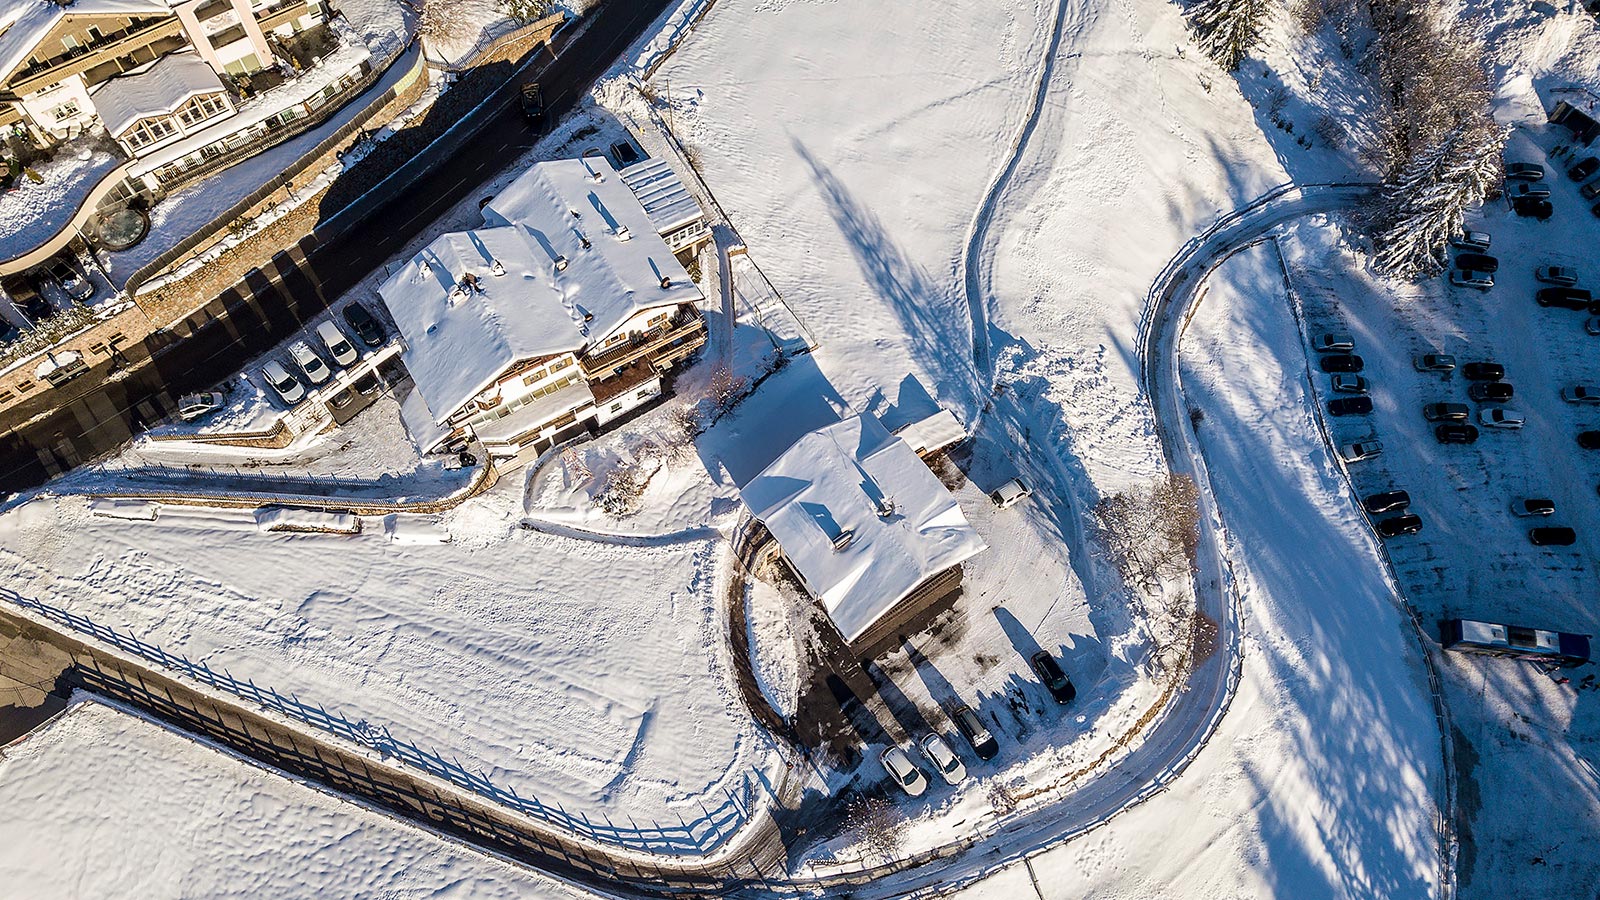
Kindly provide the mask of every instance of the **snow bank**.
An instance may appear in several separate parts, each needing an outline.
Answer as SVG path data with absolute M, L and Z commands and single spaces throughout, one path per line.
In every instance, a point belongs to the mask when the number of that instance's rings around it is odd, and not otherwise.
M 353 535 L 361 533 L 360 519 L 352 514 L 291 507 L 265 507 L 258 510 L 255 515 L 258 527 L 263 532 L 319 533 Z
M 134 521 L 154 521 L 160 508 L 159 504 L 145 501 L 100 498 L 89 501 L 88 508 L 91 514 L 96 516 Z

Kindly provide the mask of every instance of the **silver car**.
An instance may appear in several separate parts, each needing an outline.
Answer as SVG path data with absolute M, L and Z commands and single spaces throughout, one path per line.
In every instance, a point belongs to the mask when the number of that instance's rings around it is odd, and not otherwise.
M 302 370 L 311 384 L 320 384 L 328 380 L 331 375 L 331 371 L 323 360 L 315 354 L 308 343 L 304 341 L 297 341 L 290 346 L 290 353 L 295 362 Z
M 1577 271 L 1571 267 L 1561 266 L 1538 266 L 1535 271 L 1535 276 L 1538 281 L 1561 286 L 1573 286 L 1577 284 L 1578 278 Z
M 260 371 L 269 384 L 285 403 L 292 406 L 304 398 L 306 393 L 303 385 L 295 378 L 276 360 L 268 360 Z
M 939 734 L 929 734 L 921 741 L 921 748 L 925 756 L 947 784 L 954 785 L 963 780 L 967 774 L 964 765 Z
M 359 355 L 350 341 L 332 321 L 323 321 L 314 329 L 317 336 L 336 364 L 345 367 L 351 366 L 359 359 Z

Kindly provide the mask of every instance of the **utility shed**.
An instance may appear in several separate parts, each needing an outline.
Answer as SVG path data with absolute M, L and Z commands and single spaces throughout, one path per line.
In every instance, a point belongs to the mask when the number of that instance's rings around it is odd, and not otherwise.
M 1558 101 L 1548 115 L 1550 123 L 1563 125 L 1571 131 L 1575 139 L 1587 145 L 1600 135 L 1600 122 L 1565 101 Z
M 955 445 L 966 439 L 968 435 L 958 420 L 947 410 L 942 409 L 930 416 L 896 430 L 895 435 L 905 442 L 917 455 L 924 458 Z
M 745 504 L 773 535 L 790 564 L 814 598 L 820 601 L 846 640 L 855 642 L 876 622 L 907 601 L 916 601 L 919 589 L 986 548 L 986 544 L 968 522 L 955 499 L 908 444 L 888 432 L 874 416 L 861 414 L 806 434 L 740 490 Z

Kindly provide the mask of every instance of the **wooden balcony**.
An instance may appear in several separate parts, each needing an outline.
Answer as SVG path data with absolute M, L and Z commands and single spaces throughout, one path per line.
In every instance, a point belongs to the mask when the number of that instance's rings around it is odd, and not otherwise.
M 585 376 L 591 379 L 604 379 L 612 376 L 636 361 L 644 359 L 654 363 L 660 360 L 677 360 L 706 342 L 706 329 L 703 317 L 691 309 L 676 313 L 677 319 L 664 330 L 643 333 L 636 338 L 613 348 L 580 357 L 579 362 Z
M 134 52 L 164 39 L 182 35 L 182 24 L 174 15 L 137 29 L 129 29 L 109 35 L 101 42 L 20 70 L 11 82 L 12 90 L 19 95 L 25 95 L 46 87 L 72 75 L 81 73 Z

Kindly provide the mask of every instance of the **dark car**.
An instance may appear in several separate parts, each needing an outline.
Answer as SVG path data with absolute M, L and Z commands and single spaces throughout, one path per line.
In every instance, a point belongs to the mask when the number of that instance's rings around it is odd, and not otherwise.
M 1571 287 L 1550 287 L 1541 289 L 1536 292 L 1536 302 L 1543 307 L 1553 307 L 1584 311 L 1588 310 L 1592 297 L 1590 292 L 1586 289 Z
M 1561 526 L 1545 526 L 1530 529 L 1528 533 L 1531 543 L 1537 546 L 1567 546 L 1575 543 L 1576 534 L 1573 528 Z
M 1373 406 L 1371 399 L 1365 396 L 1353 396 L 1340 398 L 1329 401 L 1328 408 L 1330 415 L 1339 416 L 1371 413 Z
M 1590 156 L 1581 160 L 1570 168 L 1567 173 L 1570 179 L 1581 182 L 1587 179 L 1600 170 L 1600 158 Z
M 1357 373 L 1363 370 L 1364 362 L 1360 356 L 1348 354 L 1334 354 L 1321 357 L 1319 362 L 1322 371 L 1328 373 Z
M 1585 199 L 1590 200 L 1594 200 L 1600 196 L 1600 178 L 1583 185 L 1580 189 L 1580 192 Z
M 996 740 L 969 706 L 964 705 L 951 712 L 951 718 L 957 728 L 973 748 L 975 754 L 982 760 L 992 759 L 997 754 L 998 746 Z
M 1410 499 L 1408 492 L 1401 490 L 1392 490 L 1371 495 L 1365 498 L 1363 505 L 1367 512 L 1371 514 L 1378 514 L 1403 510 L 1409 507 Z
M 1406 514 L 1399 516 L 1381 520 L 1376 524 L 1376 528 L 1380 535 L 1387 538 L 1418 533 L 1422 527 L 1423 523 L 1420 517 L 1413 514 Z
M 523 85 L 521 89 L 520 103 L 523 114 L 530 124 L 536 126 L 541 124 L 544 117 L 545 107 L 540 83 L 534 82 Z
M 1589 430 L 1578 433 L 1577 437 L 1577 443 L 1581 448 L 1591 450 L 1600 449 L 1600 431 L 1592 430 Z
M 1463 421 L 1470 417 L 1470 409 L 1466 404 L 1452 403 L 1430 403 L 1423 406 L 1423 415 L 1426 420 L 1431 422 L 1452 421 Z
M 1468 397 L 1476 402 L 1507 402 L 1512 399 L 1514 392 L 1513 386 L 1506 382 L 1496 381 L 1492 382 L 1481 382 L 1473 384 L 1468 387 Z
M 1478 381 L 1497 381 L 1503 379 L 1506 371 L 1502 365 L 1494 362 L 1472 362 L 1464 365 L 1462 371 L 1467 379 Z
M 1479 435 L 1478 430 L 1474 425 L 1457 423 L 1446 423 L 1436 426 L 1435 431 L 1436 438 L 1440 444 L 1470 444 L 1475 442 Z
M 1540 221 L 1548 220 L 1553 214 L 1553 205 L 1547 200 L 1542 198 L 1522 197 L 1514 200 L 1512 204 L 1513 211 L 1520 216 L 1534 218 Z
M 1075 697 L 1076 691 L 1069 678 L 1050 654 L 1042 650 L 1033 655 L 1030 661 L 1036 673 L 1058 703 L 1063 704 L 1071 702 Z
M 62 291 L 74 303 L 83 303 L 92 298 L 95 292 L 95 287 L 82 267 L 75 259 L 61 257 L 56 259 L 47 271 L 47 275 Z
M 1520 162 L 1507 162 L 1505 166 L 1505 178 L 1510 179 L 1517 179 L 1537 181 L 1544 178 L 1545 172 L 1542 166 L 1536 163 Z
M 1455 264 L 1458 268 L 1487 273 L 1495 273 L 1498 268 L 1498 261 L 1496 257 L 1478 253 L 1459 253 L 1455 259 Z
M 346 321 L 368 347 L 375 348 L 382 345 L 387 336 L 385 330 L 375 317 L 360 304 L 353 301 L 343 309 L 343 315 Z

